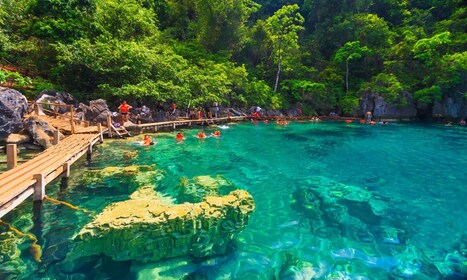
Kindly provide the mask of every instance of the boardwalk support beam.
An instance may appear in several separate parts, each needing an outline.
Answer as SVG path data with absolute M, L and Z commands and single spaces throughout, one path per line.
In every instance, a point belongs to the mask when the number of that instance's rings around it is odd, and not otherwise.
M 103 137 L 102 124 L 100 123 L 97 124 L 99 136 L 99 142 L 102 143 L 103 143 Z
M 7 169 L 9 170 L 15 168 L 17 165 L 17 145 L 15 144 L 8 144 L 7 147 Z
M 57 128 L 54 132 L 53 143 L 53 145 L 57 145 L 60 141 L 60 132 Z
M 65 162 L 63 165 L 63 171 L 62 178 L 68 178 L 70 175 L 70 162 Z
M 112 136 L 112 129 L 111 131 L 112 126 L 111 115 L 109 114 L 108 113 L 107 118 L 108 136 L 110 139 Z
M 35 183 L 34 188 L 33 200 L 36 201 L 41 201 L 44 199 L 45 195 L 45 191 L 46 181 L 43 173 L 39 173 L 41 174 L 36 174 L 33 176 L 36 181 L 36 185 Z

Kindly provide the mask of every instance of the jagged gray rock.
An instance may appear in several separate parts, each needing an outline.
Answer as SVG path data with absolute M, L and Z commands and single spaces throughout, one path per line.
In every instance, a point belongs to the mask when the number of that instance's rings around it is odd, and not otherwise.
M 384 118 L 394 118 L 411 119 L 417 117 L 417 111 L 416 106 L 411 93 L 404 91 L 401 94 L 402 100 L 403 98 L 407 104 L 403 105 L 395 104 L 386 102 L 383 97 L 378 94 L 374 93 L 368 92 L 362 95 L 361 106 L 361 115 L 364 116 L 366 112 L 370 111 L 373 112 L 373 117 L 377 119 Z
M 0 120 L 1 118 L 0 127 L 0 139 L 6 138 L 9 134 L 17 131 L 21 128 L 22 124 L 22 119 L 28 111 L 28 105 L 27 100 L 25 96 L 19 92 L 13 89 L 2 87 L 0 87 Z
M 48 148 L 52 145 L 51 140 L 53 137 L 56 129 L 46 121 L 42 120 L 35 116 L 32 116 L 24 120 L 23 125 L 26 131 L 31 135 L 35 142 L 36 142 L 44 148 Z M 60 139 L 65 138 L 60 132 Z

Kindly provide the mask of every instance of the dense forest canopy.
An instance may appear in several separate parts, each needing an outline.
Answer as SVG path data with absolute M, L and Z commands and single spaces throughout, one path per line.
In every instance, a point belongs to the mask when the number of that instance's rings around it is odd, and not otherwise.
M 69 91 L 87 100 L 96 98 L 142 100 L 146 102 L 175 101 L 182 105 L 199 105 L 211 102 L 244 107 L 255 105 L 273 109 L 302 106 L 304 113 L 326 114 L 337 109 L 350 114 L 359 106 L 359 98 L 363 92 L 372 92 L 395 104 L 404 104 L 403 92 L 411 92 L 416 102 L 429 104 L 452 92 L 465 95 L 467 62 L 467 8 L 463 0 L 255 0 L 0 0 L 0 64 L 23 70 L 17 73 L 0 70 L 0 83 L 13 79 L 16 85 L 38 90 L 53 87 Z

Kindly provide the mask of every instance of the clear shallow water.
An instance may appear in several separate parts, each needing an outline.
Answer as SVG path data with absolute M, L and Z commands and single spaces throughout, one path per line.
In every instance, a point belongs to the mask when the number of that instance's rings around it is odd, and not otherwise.
M 247 228 L 239 234 L 226 255 L 200 260 L 179 258 L 156 263 L 114 263 L 107 259 L 79 273 L 91 279 L 119 278 L 124 279 L 184 278 L 201 279 L 396 279 L 400 277 L 416 279 L 461 279 L 466 270 L 467 239 L 466 204 L 467 128 L 395 123 L 384 126 L 372 126 L 331 122 L 315 123 L 293 123 L 284 128 L 273 124 L 238 124 L 222 131 L 221 139 L 209 138 L 201 141 L 194 137 L 196 130 L 186 130 L 187 141 L 177 146 L 173 133 L 153 135 L 157 144 L 151 147 L 142 147 L 133 140 L 108 142 L 102 146 L 98 146 L 90 165 L 83 161 L 74 166 L 67 188 L 61 188 L 59 182 L 48 187 L 48 195 L 97 212 L 114 201 L 127 200 L 129 192 L 126 183 L 117 178 L 86 186 L 79 182 L 80 175 L 90 169 L 101 169 L 107 166 L 119 166 L 153 164 L 166 171 L 166 177 L 159 183 L 158 190 L 169 194 L 181 176 L 221 175 L 233 181 L 237 187 L 248 191 L 253 195 L 257 207 Z M 35 234 L 44 250 L 43 262 L 37 266 L 28 252 L 28 242 L 19 245 L 22 251 L 20 267 L 25 270 L 21 278 L 41 277 L 64 278 L 57 265 L 71 248 L 69 239 L 91 220 L 88 215 L 45 201 L 40 212 L 33 216 L 32 203 L 23 205 L 3 219 L 23 231 Z M 140 152 L 135 160 L 122 160 L 122 153 L 136 149 Z M 0 271 L 10 269 L 10 265 L 0 264 Z

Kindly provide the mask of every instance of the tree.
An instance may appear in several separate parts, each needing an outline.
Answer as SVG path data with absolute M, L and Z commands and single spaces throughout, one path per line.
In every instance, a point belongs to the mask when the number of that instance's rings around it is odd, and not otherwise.
M 437 34 L 430 38 L 425 38 L 420 40 L 414 45 L 413 49 L 414 57 L 423 61 L 425 65 L 430 66 L 434 64 L 439 60 L 440 56 L 440 50 L 441 46 L 445 45 L 451 42 L 450 37 L 450 33 L 449 31 Z
M 362 56 L 370 53 L 370 49 L 365 46 L 361 47 L 359 41 L 355 41 L 351 42 L 348 42 L 342 47 L 338 50 L 335 56 L 335 61 L 340 62 L 344 61 L 345 59 L 346 65 L 346 93 L 348 93 L 349 87 L 349 61 L 358 59 L 362 57 Z
M 299 49 L 298 40 L 298 32 L 304 29 L 302 25 L 304 21 L 304 19 L 298 11 L 299 6 L 295 4 L 296 5 L 287 5 L 275 12 L 273 16 L 269 17 L 266 21 L 265 27 L 268 35 L 273 44 L 273 51 L 272 53 L 273 59 L 277 65 L 277 70 L 274 87 L 274 91 L 276 93 L 279 82 L 281 72 L 284 65 L 293 60 L 294 53 Z
M 217 52 L 222 50 L 237 51 L 241 49 L 245 43 L 247 31 L 245 25 L 250 15 L 258 10 L 260 6 L 254 2 L 250 0 L 196 0 L 196 11 L 198 20 L 197 24 L 199 40 L 207 49 L 213 52 Z

